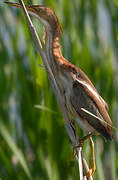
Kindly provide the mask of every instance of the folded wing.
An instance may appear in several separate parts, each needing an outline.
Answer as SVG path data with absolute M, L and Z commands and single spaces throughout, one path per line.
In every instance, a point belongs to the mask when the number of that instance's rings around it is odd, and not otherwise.
M 73 84 L 72 91 L 70 99 L 71 103 L 75 110 L 81 118 L 82 119 L 86 120 L 93 128 L 105 137 L 105 138 L 110 140 L 112 137 L 112 129 L 110 126 L 94 117 L 90 115 L 83 111 L 82 110 L 81 108 L 83 108 L 90 112 L 96 116 L 107 122 L 107 123 L 111 125 L 112 123 L 110 118 L 107 112 L 107 110 L 106 106 L 107 106 L 105 102 L 102 98 L 93 87 L 94 86 L 90 86 L 87 82 L 85 82 L 78 78 Z

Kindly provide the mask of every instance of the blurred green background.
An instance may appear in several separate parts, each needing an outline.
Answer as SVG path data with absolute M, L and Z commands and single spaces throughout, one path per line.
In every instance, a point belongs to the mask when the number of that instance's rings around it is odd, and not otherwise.
M 0 6 L 0 179 L 5 180 L 15 179 L 22 180 L 28 179 L 39 180 L 78 180 L 79 176 L 77 160 L 72 158 L 72 146 L 65 129 L 65 124 L 55 97 L 50 86 L 45 70 L 44 70 L 37 65 L 42 63 L 42 61 L 29 31 L 24 15 L 21 9 L 10 7 L 1 0 Z M 99 92 L 109 105 L 109 113 L 115 126 L 118 127 L 118 0 L 75 0 L 71 1 L 63 0 L 27 0 L 23 1 L 28 4 L 44 4 L 54 9 L 60 21 L 63 31 L 61 42 L 64 57 L 82 69 L 92 81 Z M 113 132 L 115 137 L 113 141 L 107 142 L 100 136 L 94 137 L 95 146 L 96 164 L 97 168 L 94 176 L 94 180 L 118 180 L 118 132 Z M 83 149 L 84 154 L 89 164 L 91 163 L 89 142 L 85 142 Z M 32 19 L 41 39 L 43 34 L 43 27 L 37 19 L 33 18 Z M 81 138 L 84 135 L 80 128 L 78 132 Z

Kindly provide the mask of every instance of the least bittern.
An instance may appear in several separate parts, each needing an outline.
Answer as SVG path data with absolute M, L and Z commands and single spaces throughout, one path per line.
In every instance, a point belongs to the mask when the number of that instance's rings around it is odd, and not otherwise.
M 54 12 L 48 7 L 39 5 L 26 5 L 26 8 L 28 12 L 38 18 L 43 24 L 45 28 L 45 50 L 49 63 L 58 85 L 61 95 L 62 93 L 62 99 L 64 96 L 64 101 L 69 114 L 71 114 L 78 124 L 84 131 L 89 136 L 86 136 L 90 138 L 90 142 L 92 154 L 92 162 L 93 166 L 90 172 L 89 171 L 89 175 L 93 175 L 94 171 L 95 171 L 94 154 L 94 145 L 91 137 L 89 134 L 94 132 L 103 135 L 107 140 L 111 140 L 112 138 L 112 128 L 108 125 L 112 125 L 111 119 L 110 118 L 107 112 L 108 108 L 107 104 L 99 94 L 95 88 L 92 83 L 83 71 L 79 68 L 69 62 L 63 57 L 60 46 L 59 40 L 62 33 L 61 27 L 59 23 L 58 19 Z M 14 3 L 7 2 L 9 5 L 14 6 L 21 8 L 21 5 Z M 82 110 L 82 108 L 95 115 L 96 116 L 91 116 L 91 115 Z M 95 117 L 98 117 L 104 121 L 101 121 L 97 118 Z

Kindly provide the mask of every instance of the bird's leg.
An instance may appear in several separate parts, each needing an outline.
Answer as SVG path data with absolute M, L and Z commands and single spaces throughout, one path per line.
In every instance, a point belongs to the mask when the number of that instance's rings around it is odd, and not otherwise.
M 94 147 L 94 143 L 92 139 L 92 137 L 89 138 L 90 140 L 91 154 L 92 158 L 91 156 L 92 164 L 92 168 L 90 168 L 88 172 L 87 177 L 93 176 L 94 173 L 96 168 L 95 162 L 95 158 Z
M 93 168 L 90 168 L 88 172 L 87 177 L 93 176 L 94 173 L 96 168 L 95 161 L 95 157 L 94 153 L 95 155 L 94 150 L 94 143 L 91 136 L 95 133 L 94 132 L 92 133 L 91 133 L 85 136 L 81 139 L 80 140 L 79 145 L 75 146 L 73 149 L 73 157 L 74 159 L 77 154 L 76 152 L 76 148 L 84 146 L 83 145 L 84 141 L 88 139 L 89 137 L 90 143 L 91 153 L 92 167 Z
M 75 146 L 74 145 L 73 152 L 73 157 L 74 159 L 77 154 L 76 151 L 76 148 L 84 146 L 83 145 L 84 141 L 90 138 L 91 138 L 91 136 L 95 133 L 93 132 L 91 133 L 90 133 L 79 140 L 79 145 Z

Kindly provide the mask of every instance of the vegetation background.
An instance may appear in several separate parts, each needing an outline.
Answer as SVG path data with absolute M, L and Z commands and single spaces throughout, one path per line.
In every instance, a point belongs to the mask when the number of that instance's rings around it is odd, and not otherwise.
M 10 7 L 3 2 L 5 1 L 0 1 L 0 87 L 0 178 L 3 180 L 8 180 L 12 179 L 21 180 L 31 179 L 36 180 L 79 180 L 77 160 L 72 158 L 72 146 L 65 129 L 65 124 L 56 100 L 49 83 L 45 70 L 40 68 L 38 64 L 42 64 L 42 61 L 30 34 L 24 15 L 21 9 Z M 99 92 L 109 104 L 109 113 L 114 125 L 118 127 L 118 0 L 75 0 L 71 1 L 63 0 L 25 0 L 25 4 L 44 4 L 54 9 L 59 19 L 63 29 L 63 33 L 61 41 L 64 57 L 85 71 L 85 72 L 92 81 Z M 118 180 L 118 132 L 114 132 L 115 137 L 113 141 L 107 142 L 100 136 L 94 136 L 96 161 L 97 168 L 94 176 L 94 180 Z M 85 142 L 83 149 L 84 154 L 89 164 L 91 163 L 89 142 Z M 37 19 L 32 18 L 41 39 L 43 34 L 43 27 Z M 78 132 L 81 137 L 85 134 L 78 128 Z

